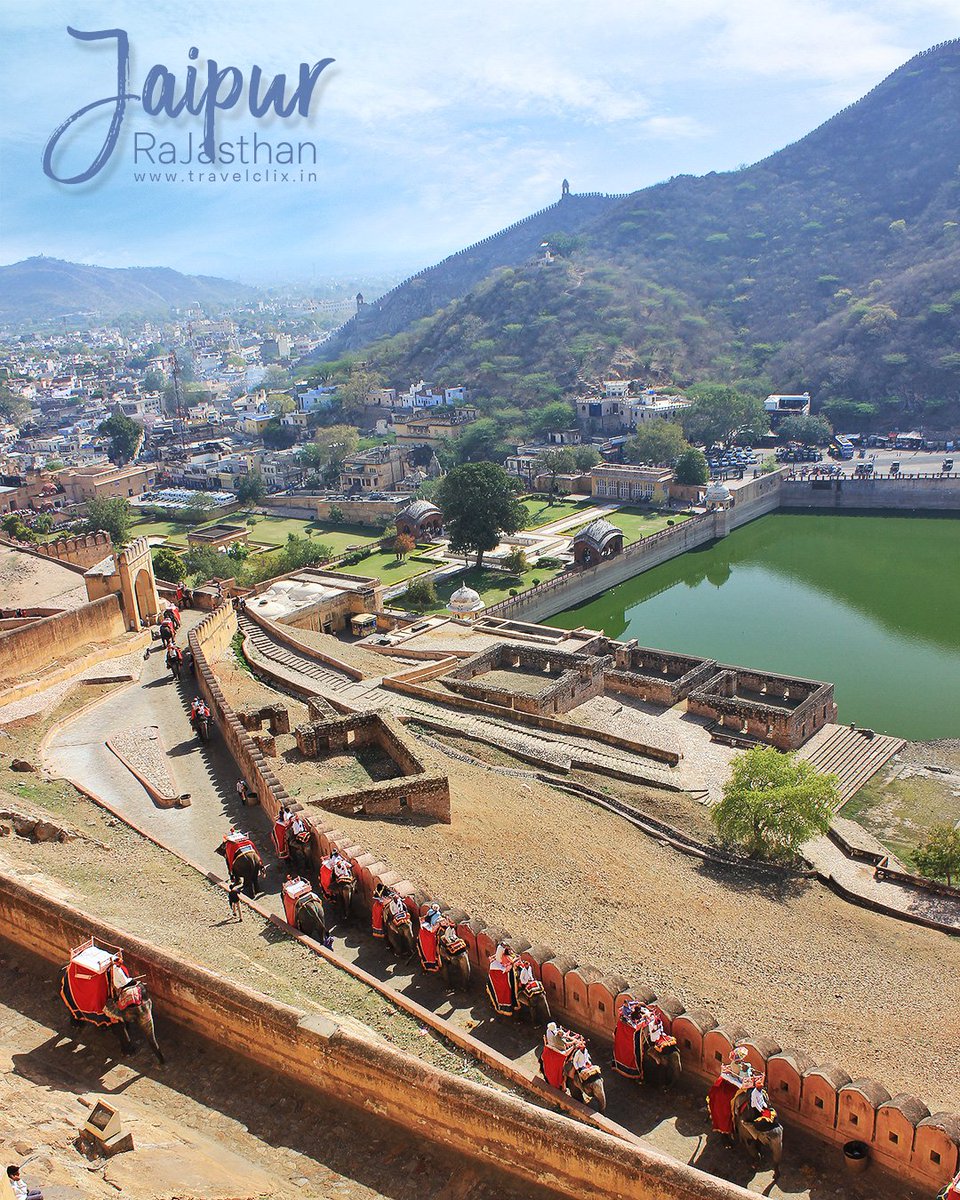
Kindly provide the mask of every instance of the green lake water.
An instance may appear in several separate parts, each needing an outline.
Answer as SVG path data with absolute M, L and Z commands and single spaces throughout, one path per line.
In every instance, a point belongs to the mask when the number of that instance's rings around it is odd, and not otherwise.
M 834 682 L 840 722 L 851 722 L 914 740 L 960 737 L 960 518 L 775 513 L 747 524 L 720 541 L 689 552 L 609 590 L 605 594 L 549 619 L 549 624 L 563 628 L 590 627 L 619 639 L 635 638 L 642 645 L 709 657 L 719 661 Z

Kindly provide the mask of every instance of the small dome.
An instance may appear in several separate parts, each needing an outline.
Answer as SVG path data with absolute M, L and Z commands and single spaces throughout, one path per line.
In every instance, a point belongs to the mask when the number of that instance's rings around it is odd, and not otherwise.
M 727 504 L 732 498 L 732 494 L 727 486 L 721 480 L 712 480 L 707 486 L 704 499 L 706 504 Z
M 462 586 L 451 595 L 448 605 L 449 610 L 456 613 L 465 613 L 476 612 L 483 608 L 484 604 L 480 597 L 478 592 L 466 586 Z
M 439 508 L 428 501 L 422 500 L 415 500 L 400 513 L 399 516 L 419 523 L 429 516 L 441 514 Z

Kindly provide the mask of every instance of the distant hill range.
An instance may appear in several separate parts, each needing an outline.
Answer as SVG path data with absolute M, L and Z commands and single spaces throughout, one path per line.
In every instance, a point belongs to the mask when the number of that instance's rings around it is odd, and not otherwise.
M 918 55 L 853 104 L 800 141 L 747 168 L 698 177 L 681 176 L 623 197 L 565 195 L 554 205 L 416 275 L 379 300 L 368 304 L 322 348 L 324 360 L 357 349 L 393 379 L 426 378 L 438 383 L 467 382 L 483 393 L 535 404 L 538 383 L 550 379 L 568 392 L 611 371 L 680 386 L 705 378 L 747 383 L 757 390 L 810 390 L 842 425 L 907 421 L 948 428 L 960 419 L 960 45 L 953 40 Z M 546 262 L 539 245 L 547 238 L 560 252 Z
M 161 315 L 197 302 L 207 308 L 233 304 L 254 298 L 258 294 L 255 288 L 215 277 L 185 275 L 167 268 L 135 268 L 113 269 L 73 263 L 53 258 L 37 256 L 0 268 L 0 321 L 34 320 L 76 316 L 112 318 L 128 315 Z

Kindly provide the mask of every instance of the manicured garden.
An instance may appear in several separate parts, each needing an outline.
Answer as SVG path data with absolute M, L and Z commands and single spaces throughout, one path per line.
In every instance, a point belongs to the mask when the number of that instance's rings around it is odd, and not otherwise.
M 667 528 L 669 523 L 676 525 L 689 519 L 690 513 L 665 512 L 649 509 L 639 509 L 626 507 L 606 514 L 605 519 L 624 532 L 626 544 L 630 544 Z M 583 526 L 564 532 L 571 536 L 591 522 L 585 522 Z
M 413 577 L 439 565 L 438 562 L 425 560 L 412 555 L 400 561 L 392 551 L 379 551 L 364 558 L 360 562 L 353 564 L 345 564 L 341 567 L 333 568 L 349 574 L 378 577 L 385 586 Z
M 424 611 L 437 612 L 445 610 L 452 594 L 464 586 L 471 588 L 479 593 L 486 606 L 490 606 L 509 597 L 511 591 L 521 592 L 533 587 L 536 581 L 545 582 L 557 575 L 562 568 L 549 568 L 531 567 L 520 576 L 484 567 L 479 570 L 473 568 L 462 574 L 443 580 L 436 585 L 438 603 Z M 392 607 L 407 608 L 405 597 L 401 595 L 390 602 Z
M 163 537 L 173 548 L 186 548 L 188 532 L 215 524 L 226 524 L 247 527 L 251 543 L 274 547 L 283 546 L 290 534 L 300 537 L 308 537 L 328 545 L 334 555 L 340 555 L 350 549 L 368 545 L 379 540 L 382 532 L 367 526 L 340 524 L 258 514 L 248 511 L 239 511 L 224 515 L 210 516 L 201 526 L 167 520 L 146 518 L 136 522 L 132 528 L 135 536 Z
M 594 501 L 588 500 L 573 502 L 566 500 L 557 500 L 550 506 L 543 497 L 526 497 L 521 502 L 528 513 L 527 528 L 534 529 L 551 522 L 567 517 L 575 516 L 580 511 L 591 506 Z

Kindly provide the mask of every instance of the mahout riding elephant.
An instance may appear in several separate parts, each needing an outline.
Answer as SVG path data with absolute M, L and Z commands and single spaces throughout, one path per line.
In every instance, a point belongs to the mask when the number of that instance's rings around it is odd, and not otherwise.
M 742 1100 L 739 1096 L 735 1101 L 733 1107 L 734 1138 L 759 1160 L 763 1148 L 767 1148 L 771 1154 L 775 1175 L 779 1172 L 783 1148 L 783 1127 L 775 1110 L 770 1107 L 769 1099 L 761 1081 L 758 1087 L 762 1094 L 766 1107 L 753 1119 L 746 1119 L 750 1104 L 749 1097 Z
M 240 880 L 243 892 L 251 899 L 256 899 L 260 878 L 264 871 L 264 865 L 259 853 L 249 838 L 232 831 L 223 840 L 215 851 L 225 857 L 231 875 Z

